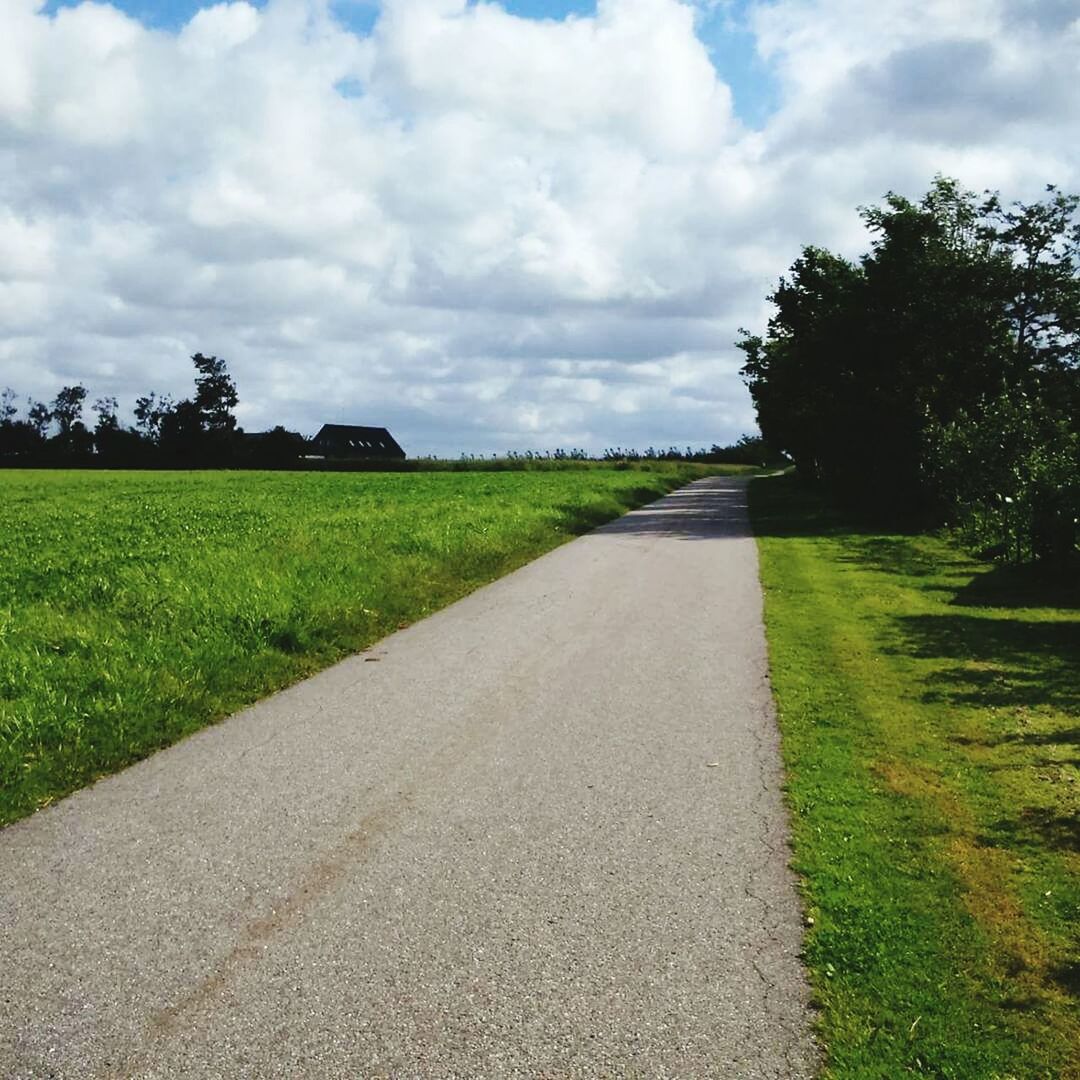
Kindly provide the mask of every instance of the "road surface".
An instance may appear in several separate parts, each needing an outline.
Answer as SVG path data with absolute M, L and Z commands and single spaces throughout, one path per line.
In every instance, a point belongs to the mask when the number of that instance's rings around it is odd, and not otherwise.
M 776 730 L 767 680 L 755 546 L 748 533 L 744 481 L 703 480 L 561 548 L 372 648 L 0 833 L 0 1075 L 7 1077 L 575 1077 L 800 1078 L 815 1072 L 807 989 L 798 959 L 801 919 L 788 859 Z

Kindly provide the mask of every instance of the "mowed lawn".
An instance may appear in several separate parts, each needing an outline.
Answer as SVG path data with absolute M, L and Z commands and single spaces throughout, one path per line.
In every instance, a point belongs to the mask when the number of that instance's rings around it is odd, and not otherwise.
M 491 473 L 343 473 L 0 471 L 0 825 L 133 761 L 437 609 L 571 537 L 712 469 L 672 465 L 642 470 L 590 469 Z
M 913 1075 L 982 1080 L 1080 1078 L 1080 599 L 1061 579 L 977 562 L 943 539 L 862 531 L 827 511 L 794 477 L 754 481 L 750 499 L 760 547 L 773 684 L 779 707 L 793 821 L 796 868 L 804 879 L 808 927 L 807 956 L 818 1001 L 830 1077 L 893 1079 Z

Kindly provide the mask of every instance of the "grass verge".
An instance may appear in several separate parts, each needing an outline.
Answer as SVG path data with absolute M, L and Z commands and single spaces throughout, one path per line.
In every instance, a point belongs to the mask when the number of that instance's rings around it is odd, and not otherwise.
M 917 1075 L 977 1080 L 1080 1079 L 1080 600 L 1059 583 L 977 563 L 943 538 L 863 532 L 829 511 L 792 476 L 753 482 L 750 505 L 759 545 L 771 668 L 784 745 L 796 869 L 802 877 L 810 919 L 806 949 L 828 1061 L 828 1078 L 890 1078 Z
M 566 540 L 698 476 L 735 469 L 653 465 L 648 469 L 602 469 L 492 473 L 340 474 L 335 473 L 27 471 L 0 472 L 0 530 L 6 548 L 0 566 L 0 824 L 8 823 L 384 636 Z

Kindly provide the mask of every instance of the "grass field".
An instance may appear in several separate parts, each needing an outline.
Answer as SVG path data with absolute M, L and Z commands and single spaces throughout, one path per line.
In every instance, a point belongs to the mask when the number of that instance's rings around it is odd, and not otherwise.
M 808 953 L 832 1078 L 893 1078 L 916 1075 L 977 1080 L 1077 1080 L 1080 1069 L 1080 596 L 1059 582 L 974 561 L 941 538 L 862 532 L 829 513 L 792 478 L 755 481 L 750 498 L 760 546 L 773 683 L 779 706 L 793 820 L 796 868 L 803 877 L 809 918 Z
M 495 473 L 341 474 L 328 473 L 0 471 L 0 533 L 5 539 L 0 566 L 0 823 L 6 823 L 136 759 L 423 616 L 561 542 L 696 476 L 724 469 L 658 464 L 648 469 L 586 469 Z

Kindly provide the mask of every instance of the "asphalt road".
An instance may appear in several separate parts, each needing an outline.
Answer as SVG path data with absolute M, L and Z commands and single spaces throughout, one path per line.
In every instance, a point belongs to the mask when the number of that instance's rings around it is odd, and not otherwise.
M 799 953 L 801 920 L 787 854 L 776 729 L 767 680 L 754 542 L 749 539 L 742 482 L 711 478 L 559 549 L 374 648 L 0 833 L 0 1077 L 26 1077 L 809 1077 L 817 1062 Z

